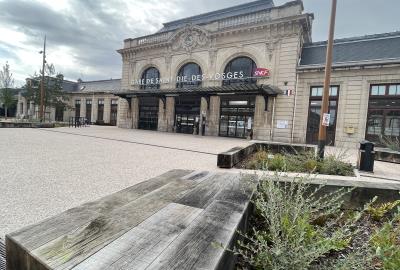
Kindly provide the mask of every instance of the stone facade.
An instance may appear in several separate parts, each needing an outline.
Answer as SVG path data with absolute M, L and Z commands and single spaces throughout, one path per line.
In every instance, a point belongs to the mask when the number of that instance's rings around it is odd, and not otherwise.
M 275 7 L 252 14 L 242 15 L 200 25 L 187 24 L 173 31 L 163 32 L 145 37 L 125 40 L 123 49 L 119 50 L 123 61 L 121 87 L 124 91 L 130 91 L 133 95 L 141 86 L 132 82 L 141 78 L 144 71 L 150 67 L 158 68 L 161 78 L 172 78 L 177 76 L 179 69 L 187 63 L 194 62 L 200 66 L 203 74 L 210 74 L 223 73 L 227 64 L 236 57 L 245 56 L 251 58 L 258 67 L 268 68 L 271 72 L 269 78 L 259 78 L 256 83 L 274 86 L 283 90 L 294 89 L 296 82 L 296 69 L 302 44 L 310 41 L 310 34 L 312 15 L 303 13 L 303 6 L 301 1 L 294 1 L 281 6 Z M 272 131 L 275 119 L 288 121 L 290 126 L 292 121 L 294 97 L 279 96 L 275 98 L 270 98 L 265 111 L 265 98 L 257 95 L 254 120 L 254 138 L 267 140 L 271 139 L 289 142 L 291 133 L 289 128 Z M 201 114 L 205 114 L 206 135 L 219 136 L 220 98 L 217 94 L 210 97 L 210 106 L 205 106 L 205 100 L 201 102 Z M 174 119 L 174 103 L 172 97 L 166 97 L 166 105 L 160 100 L 158 120 L 158 131 L 172 131 Z M 119 127 L 126 127 L 127 115 L 136 115 L 135 112 L 120 112 Z M 221 86 L 222 80 L 202 80 L 202 87 Z M 175 81 L 169 81 L 160 85 L 160 91 L 175 88 Z M 188 36 L 192 37 L 189 42 L 185 42 Z M 131 107 L 130 110 L 137 110 L 137 107 Z M 122 110 L 129 110 L 126 105 Z M 273 110 L 275 115 L 272 120 Z
M 357 67 L 353 68 L 337 68 L 333 69 L 331 80 L 331 85 L 335 85 L 339 86 L 339 95 L 335 141 L 335 146 L 352 147 L 356 147 L 360 141 L 365 138 L 366 131 L 369 96 L 369 92 L 371 84 L 393 83 L 400 83 L 400 65 L 391 65 L 389 66 L 376 66 L 361 68 Z M 293 142 L 305 143 L 305 136 L 307 128 L 307 121 L 310 91 L 310 87 L 323 85 L 324 77 L 324 72 L 320 70 L 307 70 L 299 72 L 299 81 L 297 89 L 297 100 L 296 111 L 293 130 Z

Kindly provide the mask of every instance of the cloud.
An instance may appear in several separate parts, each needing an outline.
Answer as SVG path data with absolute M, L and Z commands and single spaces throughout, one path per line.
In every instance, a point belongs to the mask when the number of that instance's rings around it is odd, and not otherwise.
M 55 64 L 56 70 L 64 74 L 67 79 L 75 80 L 80 77 L 85 80 L 116 78 L 121 78 L 121 57 L 115 50 L 122 48 L 124 39 L 137 37 L 153 33 L 162 28 L 162 23 L 247 2 L 251 0 L 204 0 L 200 1 L 178 0 L 161 1 L 157 0 L 136 0 L 132 1 L 118 0 L 14 0 L 0 0 L 0 34 L 2 38 L 0 42 L 0 66 L 8 60 L 16 78 L 22 84 L 24 79 L 40 69 L 41 63 L 41 55 L 37 52 L 42 50 L 44 34 L 48 36 L 47 50 L 48 54 L 47 62 Z M 396 11 L 400 8 L 398 0 L 384 0 L 390 5 L 382 5 L 373 0 L 355 0 L 351 1 L 342 1 L 338 6 L 336 37 L 357 35 L 374 32 L 394 31 L 398 27 L 394 19 Z M 326 1 L 316 0 L 303 0 L 307 12 L 314 12 L 316 18 L 313 29 L 314 40 L 326 39 L 327 27 L 327 18 L 329 14 L 329 6 Z M 275 0 L 277 6 L 290 0 Z M 361 12 L 347 14 L 358 7 Z

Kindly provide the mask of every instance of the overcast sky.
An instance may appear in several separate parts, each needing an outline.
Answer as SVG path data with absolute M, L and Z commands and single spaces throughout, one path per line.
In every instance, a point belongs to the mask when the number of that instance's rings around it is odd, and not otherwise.
M 0 65 L 3 66 L 8 61 L 18 85 L 22 84 L 25 78 L 39 71 L 41 63 L 40 51 L 43 43 L 43 35 L 47 35 L 48 62 L 54 64 L 57 72 L 62 72 L 67 79 L 76 80 L 80 78 L 87 80 L 121 78 L 121 56 L 115 51 L 122 47 L 123 40 L 127 38 L 150 34 L 161 28 L 161 23 L 197 14 L 248 2 L 248 0 L 168 0 L 164 1 L 154 0 L 29 0 L 0 0 Z M 335 37 L 340 38 L 400 30 L 398 15 L 400 8 L 400 0 L 338 0 L 337 23 Z M 330 0 L 304 0 L 306 12 L 314 13 L 313 36 L 314 41 L 326 40 L 330 8 Z M 283 4 L 288 0 L 275 0 L 275 5 Z

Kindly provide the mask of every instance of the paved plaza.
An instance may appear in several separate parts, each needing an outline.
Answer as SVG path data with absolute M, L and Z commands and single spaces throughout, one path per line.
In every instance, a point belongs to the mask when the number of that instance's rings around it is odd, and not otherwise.
M 140 130 L 122 129 L 111 127 L 92 126 L 84 128 L 26 129 L 1 129 L 0 134 L 0 238 L 4 238 L 5 234 L 52 216 L 83 203 L 97 199 L 156 176 L 172 169 L 218 170 L 216 163 L 218 153 L 237 146 L 244 146 L 251 143 L 247 140 L 216 137 L 208 137 Z M 367 177 L 369 181 L 386 182 L 380 177 L 399 178 L 400 166 L 389 163 L 376 162 L 374 178 Z M 350 150 L 351 161 L 354 163 L 356 159 L 356 150 Z M 327 151 L 338 151 L 329 147 Z
M 212 137 L 206 137 L 137 130 L 120 129 L 113 127 L 103 127 L 94 126 L 80 129 L 67 128 L 47 129 L 0 129 L 0 184 L 0 238 L 4 238 L 5 234 L 30 224 L 37 222 L 88 201 L 94 200 L 161 174 L 175 168 L 207 170 L 216 169 L 217 153 L 235 146 L 248 144 L 246 140 Z

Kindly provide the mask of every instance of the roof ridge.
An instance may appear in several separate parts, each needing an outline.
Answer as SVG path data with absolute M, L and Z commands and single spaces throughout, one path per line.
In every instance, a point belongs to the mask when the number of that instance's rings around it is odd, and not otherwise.
M 203 17 L 222 14 L 233 11 L 234 10 L 238 10 L 254 6 L 269 4 L 273 7 L 275 6 L 273 0 L 256 0 L 258 1 L 254 1 L 225 8 L 208 12 L 202 13 L 200 14 L 187 17 L 176 20 L 171 21 L 164 23 L 163 24 L 164 27 L 169 27 L 167 26 L 173 25 L 177 23 L 181 23 L 188 20 L 192 19 L 197 19 Z
M 365 35 L 361 36 L 357 36 L 345 38 L 335 39 L 334 42 L 335 45 L 350 42 L 362 42 L 377 39 L 400 37 L 400 30 L 398 31 L 388 32 L 376 34 Z M 327 41 L 319 41 L 315 42 L 304 44 L 304 47 L 308 47 L 323 46 L 327 44 Z
M 97 82 L 101 82 L 110 81 L 114 81 L 121 80 L 121 78 L 116 78 L 118 79 L 109 79 L 95 80 L 87 81 L 83 81 L 80 83 L 84 83 Z

